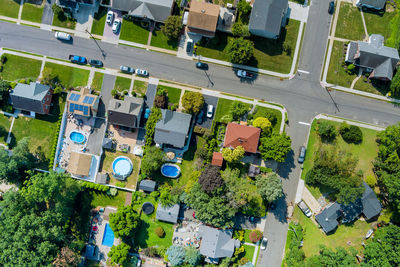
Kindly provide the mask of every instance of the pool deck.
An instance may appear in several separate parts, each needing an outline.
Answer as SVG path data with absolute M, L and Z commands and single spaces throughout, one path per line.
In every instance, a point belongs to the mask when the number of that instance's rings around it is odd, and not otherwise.
M 130 146 L 130 153 L 132 153 L 133 149 L 136 145 L 137 143 L 138 129 L 135 130 L 135 132 L 128 131 L 117 128 L 113 125 L 109 123 L 108 130 L 108 131 L 112 133 L 112 138 L 116 140 L 117 144 L 116 150 L 121 151 L 120 146 L 126 144 Z

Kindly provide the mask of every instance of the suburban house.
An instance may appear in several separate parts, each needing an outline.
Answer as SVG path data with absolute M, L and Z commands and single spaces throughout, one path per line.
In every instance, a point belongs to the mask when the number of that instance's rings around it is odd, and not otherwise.
M 357 0 L 356 5 L 359 7 L 364 7 L 372 9 L 381 10 L 382 10 L 385 8 L 386 0 Z
M 152 180 L 146 179 L 147 180 L 142 180 L 139 184 L 139 190 L 141 190 L 147 193 L 151 193 L 151 192 L 155 191 L 156 187 L 156 182 Z
M 158 146 L 168 145 L 177 148 L 183 148 L 185 145 L 187 139 L 191 124 L 191 115 L 186 113 L 182 113 L 164 109 L 161 109 L 162 116 L 161 120 L 156 123 L 155 129 L 154 140 Z
M 315 216 L 316 221 L 318 222 L 324 232 L 327 233 L 334 231 L 339 224 L 339 220 L 343 223 L 348 223 L 356 220 L 362 213 L 367 221 L 377 217 L 380 214 L 382 207 L 373 190 L 364 182 L 363 184 L 365 188 L 365 190 L 361 198 L 357 199 L 354 203 L 347 204 L 347 205 L 335 203 L 324 209 L 322 212 Z
M 131 16 L 135 18 L 147 20 L 155 22 L 163 23 L 172 13 L 172 8 L 175 0 L 102 0 L 100 5 L 120 11 L 127 12 L 127 15 Z
M 224 164 L 223 163 L 224 160 L 221 152 L 213 152 L 212 161 L 211 160 L 211 165 L 220 167 Z
M 100 98 L 101 97 L 91 94 L 90 93 L 88 88 L 82 88 L 79 92 L 77 91 L 72 91 L 68 94 L 67 101 L 68 112 L 87 117 L 95 116 L 97 115 Z
M 97 2 L 94 0 L 56 0 L 56 4 L 61 7 L 65 9 L 69 9 L 72 12 L 78 12 L 79 10 L 79 6 L 82 5 L 93 5 Z
M 193 1 L 190 4 L 189 13 L 187 23 L 187 29 L 188 33 L 202 36 L 211 38 L 215 36 L 216 28 L 217 30 L 217 24 L 219 19 L 220 9 L 219 5 L 215 5 L 210 3 Z
M 224 141 L 224 147 L 232 148 L 236 148 L 238 146 L 242 146 L 246 152 L 251 153 L 257 153 L 259 140 L 261 131 L 262 129 L 251 126 L 242 125 L 235 123 L 228 123 L 226 130 Z
M 232 9 L 226 7 L 222 7 L 220 6 L 219 12 L 219 16 L 217 26 L 217 30 L 224 32 L 231 32 L 232 27 L 235 22 L 236 17 L 235 15 L 235 11 Z
M 393 73 L 400 58 L 397 49 L 389 47 L 384 46 L 384 36 L 377 34 L 372 34 L 370 37 L 368 42 L 359 41 L 355 42 L 350 42 L 347 49 L 345 58 L 345 62 L 353 64 L 361 68 L 366 72 L 371 72 L 369 77 L 386 81 L 390 81 L 393 77 Z
M 108 118 L 108 123 L 132 129 L 138 128 L 140 125 L 140 121 L 142 114 L 144 101 L 143 98 L 139 98 L 126 96 L 123 100 L 111 99 L 109 102 L 107 120 Z
M 174 206 L 166 207 L 162 206 L 161 203 L 159 203 L 156 212 L 156 219 L 161 221 L 173 223 L 177 223 L 180 209 L 180 205 L 178 204 L 172 205 Z
M 221 258 L 232 257 L 235 249 L 236 248 L 240 247 L 240 241 L 232 238 L 232 230 L 222 230 L 203 225 L 200 225 L 198 232 L 199 236 L 201 239 L 200 250 L 200 254 L 204 256 L 206 262 L 217 264 Z
M 288 0 L 255 0 L 253 6 L 250 17 L 249 26 L 249 31 L 251 34 L 266 38 L 275 39 L 279 37 L 281 30 L 286 24 L 287 18 L 288 4 Z
M 95 170 L 95 166 L 93 166 L 96 162 L 97 161 L 93 159 L 93 155 L 85 153 L 78 152 L 72 151 L 70 157 L 68 164 L 67 171 L 73 175 L 74 176 L 82 178 L 91 176 L 91 170 Z
M 29 84 L 18 83 L 14 89 L 10 93 L 10 98 L 14 109 L 18 109 L 24 111 L 30 112 L 30 116 L 35 117 L 35 114 L 48 114 L 50 110 L 51 103 L 52 97 L 52 91 L 49 86 L 34 82 L 32 82 Z

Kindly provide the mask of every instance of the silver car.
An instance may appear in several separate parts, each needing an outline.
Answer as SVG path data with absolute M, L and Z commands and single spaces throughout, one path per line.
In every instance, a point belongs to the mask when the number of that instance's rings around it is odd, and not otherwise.
M 106 23 L 108 24 L 112 24 L 114 17 L 114 12 L 112 11 L 108 11 L 106 18 Z
M 122 22 L 118 19 L 115 19 L 113 24 L 112 27 L 112 31 L 116 34 L 118 33 L 121 23 Z
M 269 240 L 265 237 L 264 236 L 261 242 L 261 245 L 260 246 L 261 250 L 266 250 L 267 245 L 268 241 Z
M 306 204 L 302 201 L 301 200 L 298 204 L 299 207 L 302 211 L 307 217 L 311 217 L 312 215 L 312 213 Z

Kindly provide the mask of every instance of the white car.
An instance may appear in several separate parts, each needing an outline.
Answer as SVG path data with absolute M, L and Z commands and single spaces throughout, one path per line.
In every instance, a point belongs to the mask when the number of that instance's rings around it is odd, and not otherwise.
M 147 70 L 140 69 L 136 69 L 136 75 L 145 77 L 149 76 L 149 74 Z
M 301 200 L 298 204 L 299 207 L 302 211 L 307 217 L 311 217 L 312 215 L 312 213 L 306 204 L 302 201 Z
M 106 18 L 106 23 L 108 24 L 112 24 L 114 17 L 114 12 L 112 11 L 108 11 Z
M 72 37 L 71 36 L 70 34 L 63 32 L 55 32 L 55 37 L 60 40 L 69 41 L 70 41 Z
M 265 237 L 264 237 L 261 242 L 260 249 L 262 250 L 266 250 L 268 239 Z
M 253 78 L 254 75 L 252 75 L 254 74 L 244 70 L 237 70 L 237 73 L 236 71 L 237 76 L 241 78 L 245 78 L 249 79 Z
M 365 237 L 366 239 L 370 238 L 373 233 L 373 229 L 369 229 Z
M 213 116 L 213 105 L 208 105 L 207 110 L 207 118 L 212 118 Z
M 118 33 L 121 23 L 121 21 L 117 19 L 115 19 L 112 27 L 112 31 L 115 33 Z

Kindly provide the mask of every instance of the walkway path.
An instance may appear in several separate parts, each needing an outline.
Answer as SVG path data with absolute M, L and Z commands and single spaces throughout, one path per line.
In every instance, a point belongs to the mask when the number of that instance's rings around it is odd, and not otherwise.
M 20 24 L 21 20 L 22 13 L 23 9 L 24 0 L 20 0 L 20 3 L 18 16 L 18 20 L 17 24 Z
M 259 247 L 259 242 L 256 243 L 258 244 L 256 244 L 245 242 L 244 244 L 246 245 L 255 247 L 254 254 L 253 252 L 252 262 L 253 266 L 256 266 L 257 259 Z
M 12 120 L 9 131 L 7 136 L 6 143 L 9 144 L 10 144 L 12 140 L 11 133 L 12 135 L 13 124 L 14 126 L 15 117 L 13 117 Z
M 368 40 L 369 36 L 366 25 L 363 12 L 361 8 L 360 10 L 361 16 L 363 24 L 364 32 L 365 30 L 365 35 Z

